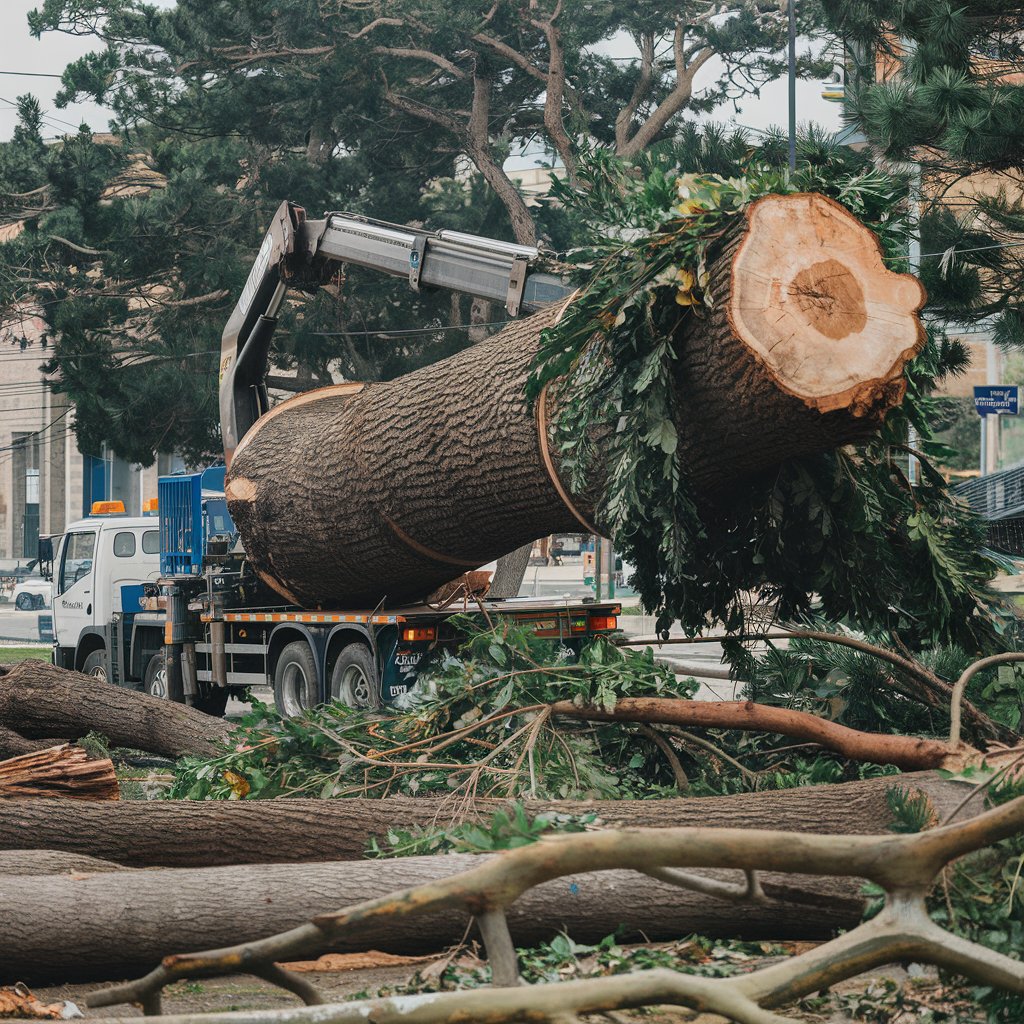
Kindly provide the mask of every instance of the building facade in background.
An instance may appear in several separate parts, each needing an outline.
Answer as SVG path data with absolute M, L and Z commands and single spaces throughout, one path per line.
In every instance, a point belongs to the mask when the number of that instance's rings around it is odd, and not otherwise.
M 0 331 L 0 562 L 23 562 L 36 557 L 38 538 L 62 533 L 66 525 L 88 513 L 94 500 L 123 500 L 127 512 L 141 514 L 144 500 L 157 497 L 157 476 L 185 469 L 178 456 L 163 455 L 150 468 L 131 464 L 105 451 L 90 453 L 79 450 L 73 431 L 74 411 L 62 395 L 52 393 L 49 379 L 41 369 L 49 354 L 44 322 L 28 310 L 6 312 Z

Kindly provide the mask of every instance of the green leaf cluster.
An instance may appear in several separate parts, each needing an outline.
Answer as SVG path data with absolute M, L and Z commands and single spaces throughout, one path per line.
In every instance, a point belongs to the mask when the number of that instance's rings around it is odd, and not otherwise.
M 457 654 L 447 654 L 425 672 L 397 715 L 385 716 L 333 703 L 288 720 L 261 704 L 232 733 L 232 749 L 213 759 L 186 759 L 179 764 L 170 798 L 223 799 L 300 796 L 322 797 L 467 794 L 515 799 L 581 799 L 663 795 L 672 778 L 656 746 L 615 725 L 554 727 L 544 711 L 549 704 L 564 700 L 611 709 L 621 696 L 691 696 L 697 687 L 693 680 L 677 681 L 670 669 L 655 662 L 651 651 L 635 652 L 621 649 L 599 636 L 575 653 L 504 619 L 485 629 L 467 617 L 460 625 L 468 637 Z M 399 844 L 413 841 L 411 836 L 397 836 Z

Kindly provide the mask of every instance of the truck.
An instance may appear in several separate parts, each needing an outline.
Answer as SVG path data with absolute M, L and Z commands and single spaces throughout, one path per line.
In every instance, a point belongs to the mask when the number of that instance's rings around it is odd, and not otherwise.
M 251 570 L 223 495 L 226 467 L 243 436 L 271 407 L 265 382 L 277 315 L 289 286 L 315 291 L 345 262 L 408 278 L 411 288 L 447 288 L 502 303 L 511 317 L 566 298 L 571 287 L 560 278 L 537 269 L 538 249 L 456 232 L 431 232 L 338 212 L 310 221 L 302 208 L 285 201 L 276 213 L 222 336 L 219 401 L 225 465 L 159 479 L 157 499 L 139 516 L 127 515 L 121 502 L 95 502 L 88 516 L 68 526 L 63 536 L 40 541 L 40 563 L 53 581 L 54 664 L 222 715 L 229 698 L 255 686 L 271 687 L 280 714 L 292 717 L 329 700 L 367 709 L 391 705 L 412 688 L 422 670 L 461 642 L 455 612 L 467 612 L 487 619 L 503 615 L 576 653 L 589 638 L 615 632 L 620 608 L 616 603 L 565 599 L 491 599 L 467 585 L 432 604 L 367 608 L 304 608 L 287 602 Z

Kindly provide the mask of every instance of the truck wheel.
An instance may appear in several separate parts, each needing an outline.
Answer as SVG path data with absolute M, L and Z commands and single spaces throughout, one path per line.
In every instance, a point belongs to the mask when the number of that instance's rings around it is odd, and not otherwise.
M 24 611 L 32 609 L 34 602 L 33 595 L 26 593 L 18 594 L 15 604 L 16 609 Z
M 46 608 L 46 598 L 42 595 L 36 595 L 34 599 L 33 606 L 35 609 L 40 610 Z
M 108 678 L 106 663 L 106 656 L 104 650 L 100 649 L 92 652 L 87 656 L 83 664 L 81 671 L 85 674 L 106 682 Z
M 144 691 L 151 696 L 161 699 L 170 699 L 168 684 L 165 655 L 162 650 L 150 657 L 144 675 Z
M 336 661 L 331 675 L 330 692 L 331 700 L 340 702 L 350 707 L 361 708 L 375 707 L 379 705 L 379 689 L 376 668 L 371 650 L 364 644 L 357 641 L 349 644 L 342 649 Z
M 318 671 L 315 658 L 307 642 L 299 640 L 288 644 L 282 651 L 275 670 L 274 681 L 275 704 L 279 712 L 286 717 L 294 717 L 320 704 Z

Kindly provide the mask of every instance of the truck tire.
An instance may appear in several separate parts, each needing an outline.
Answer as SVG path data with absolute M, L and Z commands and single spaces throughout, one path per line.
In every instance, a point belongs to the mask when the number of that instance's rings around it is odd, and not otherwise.
M 34 600 L 33 595 L 27 593 L 19 594 L 15 602 L 15 606 L 17 610 L 26 611 L 31 609 L 34 605 Z
M 361 642 L 355 641 L 345 646 L 339 654 L 332 671 L 330 683 L 330 699 L 354 708 L 371 708 L 378 707 L 380 702 L 379 680 L 373 655 L 369 647 Z
M 86 657 L 81 670 L 83 674 L 89 675 L 106 682 L 108 679 L 108 673 L 106 663 L 106 654 L 104 649 L 99 649 L 92 652 Z
M 33 605 L 34 609 L 39 610 L 46 608 L 46 598 L 42 595 L 36 595 L 34 599 Z
M 148 660 L 144 674 L 144 689 L 146 693 L 160 699 L 172 699 L 169 691 L 165 655 L 161 649 Z
M 144 675 L 144 690 L 148 694 L 159 699 L 172 699 L 179 703 L 185 703 L 184 693 L 173 695 L 169 692 L 165 653 L 162 649 L 149 658 Z M 227 688 L 212 687 L 209 692 L 197 695 L 192 706 L 196 709 L 216 717 L 223 717 L 228 699 Z
M 295 717 L 321 703 L 319 678 L 316 660 L 308 643 L 302 639 L 285 645 L 278 659 L 274 675 L 274 695 L 276 708 L 284 717 Z

